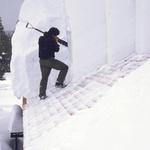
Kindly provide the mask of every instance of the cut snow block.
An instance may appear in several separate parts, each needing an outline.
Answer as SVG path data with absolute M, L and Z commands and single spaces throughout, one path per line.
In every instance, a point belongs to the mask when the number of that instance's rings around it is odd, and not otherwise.
M 41 78 L 40 65 L 39 66 L 38 47 L 38 41 L 40 36 L 43 34 L 35 30 L 26 28 L 28 22 L 32 24 L 35 27 L 43 31 L 48 31 L 52 27 L 57 27 L 60 31 L 59 37 L 64 40 L 68 41 L 69 47 L 60 46 L 60 52 L 56 55 L 56 59 L 58 59 L 70 66 L 72 61 L 70 46 L 69 36 L 70 34 L 69 27 L 64 5 L 64 0 L 37 0 L 31 1 L 33 0 L 25 0 L 21 8 L 19 17 L 18 22 L 16 26 L 15 32 L 12 38 L 12 58 L 11 63 L 12 81 L 12 85 L 14 93 L 19 99 L 22 96 L 26 97 L 27 99 L 33 97 L 37 96 L 39 93 L 39 86 Z M 51 86 L 55 83 L 58 72 L 53 70 L 49 78 L 48 87 Z M 67 75 L 66 81 L 70 80 L 70 74 Z
M 149 52 L 150 50 L 150 29 L 149 31 L 150 25 L 150 18 L 149 20 L 150 12 L 150 1 L 148 0 L 136 0 L 136 15 L 137 13 L 136 18 L 136 50 L 138 53 Z
M 116 62 L 114 61 L 120 60 L 126 57 L 135 51 L 135 36 L 136 17 L 135 12 L 136 14 L 136 7 L 135 0 L 107 0 L 106 3 L 106 8 L 107 28 L 107 48 L 108 62 L 111 63 Z
M 71 0 L 66 0 L 66 8 L 68 16 L 69 16 L 72 34 L 72 54 L 73 66 L 72 64 L 73 72 L 73 78 L 75 81 L 82 78 L 83 77 L 91 72 L 96 70 L 97 68 L 106 63 L 106 33 L 106 26 L 105 5 L 105 1 L 103 0 L 75 0 L 69 1 Z M 87 10 L 89 11 L 84 11 Z

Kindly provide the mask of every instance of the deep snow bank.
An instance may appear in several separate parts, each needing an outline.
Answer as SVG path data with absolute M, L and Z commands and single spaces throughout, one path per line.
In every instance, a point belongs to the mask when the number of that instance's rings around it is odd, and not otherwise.
M 110 90 L 108 94 L 99 101 L 97 105 L 90 110 L 86 110 L 73 117 L 68 121 L 62 124 L 48 134 L 45 133 L 45 139 L 43 136 L 45 143 L 43 148 L 42 144 L 39 149 L 47 150 L 51 149 L 66 150 L 102 150 L 131 150 L 135 149 L 137 150 L 146 149 L 150 148 L 149 138 L 150 140 L 150 108 L 149 110 L 150 104 L 149 98 L 150 96 L 149 88 L 150 90 L 150 74 L 149 70 L 150 66 L 150 60 L 148 62 L 122 80 L 122 79 Z

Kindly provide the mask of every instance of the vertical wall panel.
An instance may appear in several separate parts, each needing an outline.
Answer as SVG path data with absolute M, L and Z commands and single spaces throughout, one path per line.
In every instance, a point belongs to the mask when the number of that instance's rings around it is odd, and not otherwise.
M 141 53 L 150 51 L 150 0 L 136 0 L 136 49 L 138 53 Z
M 108 62 L 113 62 L 117 60 L 120 60 L 127 56 L 134 51 L 135 51 L 135 11 L 136 13 L 135 4 L 135 0 L 106 0 L 106 4 L 107 22 L 107 48 Z
M 78 79 L 94 70 L 98 67 L 105 63 L 106 63 L 106 28 L 105 7 L 105 0 L 75 0 L 66 0 L 66 4 L 67 12 L 69 16 L 70 20 L 72 35 L 72 47 L 73 65 L 73 69 L 74 79 Z

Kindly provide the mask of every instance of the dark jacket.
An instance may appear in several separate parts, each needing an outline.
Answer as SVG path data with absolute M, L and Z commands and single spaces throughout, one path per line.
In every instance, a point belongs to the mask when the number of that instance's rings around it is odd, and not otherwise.
M 59 44 L 57 44 L 57 43 L 52 37 L 45 35 L 43 37 L 42 35 L 39 39 L 39 55 L 40 59 L 48 59 L 53 57 L 54 59 L 55 55 L 55 52 L 58 52 L 59 50 Z

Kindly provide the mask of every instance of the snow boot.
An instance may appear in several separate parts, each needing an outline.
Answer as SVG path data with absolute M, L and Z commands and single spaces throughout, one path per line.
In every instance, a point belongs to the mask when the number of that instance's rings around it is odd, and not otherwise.
M 43 95 L 38 97 L 40 97 L 40 100 L 44 100 L 49 96 Z
M 63 83 L 57 82 L 56 81 L 55 87 L 58 88 L 65 88 L 67 85 Z

